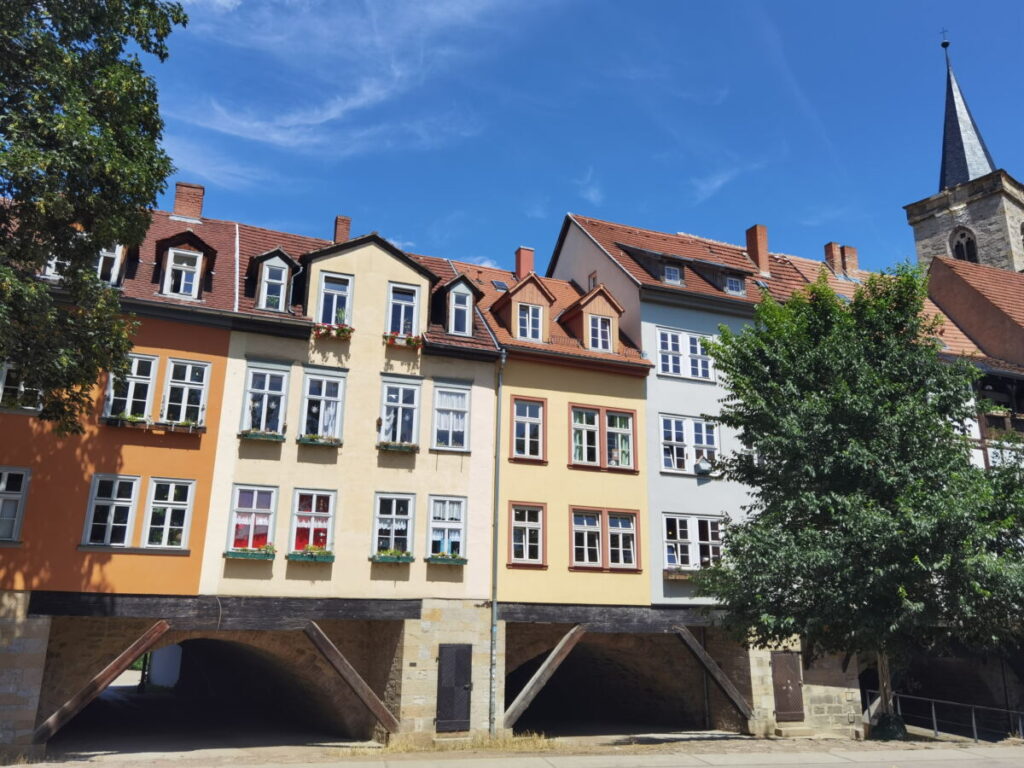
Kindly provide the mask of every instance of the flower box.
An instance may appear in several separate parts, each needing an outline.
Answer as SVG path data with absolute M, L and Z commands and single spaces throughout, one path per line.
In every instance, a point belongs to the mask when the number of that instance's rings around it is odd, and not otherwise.
M 386 346 L 391 347 L 406 348 L 418 350 L 424 345 L 424 339 L 422 335 L 402 335 L 394 333 L 384 333 L 382 337 Z
M 406 453 L 419 453 L 419 448 L 418 444 L 394 442 L 379 442 L 376 447 L 380 451 Z
M 335 338 L 342 341 L 348 341 L 351 337 L 355 330 L 353 327 L 343 323 L 335 324 L 325 324 L 321 323 L 313 326 L 312 334 L 314 339 L 326 339 Z
M 190 423 L 158 422 L 155 426 L 163 429 L 169 432 L 179 433 L 200 434 L 206 433 L 207 429 L 204 425 Z
M 148 419 L 133 417 L 112 416 L 103 418 L 104 423 L 108 426 L 135 429 L 149 430 L 153 425 Z
M 244 430 L 238 433 L 238 437 L 241 439 L 270 441 L 275 442 L 283 442 L 285 439 L 284 433 L 262 431 L 258 430 Z
M 290 561 L 300 562 L 333 563 L 335 560 L 335 555 L 331 552 L 311 552 L 299 551 L 297 552 L 291 552 L 286 555 L 286 559 Z
M 454 556 L 432 555 L 425 558 L 426 563 L 437 565 L 465 566 L 469 561 L 465 558 Z
M 410 554 L 389 554 L 377 553 L 369 557 L 370 562 L 378 563 L 403 564 L 414 562 L 414 557 Z
M 228 550 L 223 553 L 224 559 L 238 559 L 261 560 L 265 561 L 275 559 L 276 553 L 272 551 L 244 549 L 240 550 Z
M 336 448 L 342 446 L 342 441 L 338 438 L 326 437 L 311 435 L 304 435 L 296 438 L 296 443 L 303 445 L 329 447 Z
M 671 580 L 690 581 L 696 572 L 695 570 L 691 570 L 676 568 L 666 568 L 663 572 L 665 580 Z

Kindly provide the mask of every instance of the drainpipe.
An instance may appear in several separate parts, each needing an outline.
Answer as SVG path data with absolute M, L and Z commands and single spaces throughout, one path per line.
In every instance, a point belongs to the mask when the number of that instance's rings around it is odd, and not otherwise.
M 501 451 L 503 370 L 506 360 L 506 351 L 502 348 L 496 372 L 496 402 L 495 423 L 494 482 L 492 534 L 490 615 L 490 650 L 489 731 L 490 735 L 493 739 L 497 734 L 497 676 L 498 624 L 498 562 L 499 558 L 500 490 Z

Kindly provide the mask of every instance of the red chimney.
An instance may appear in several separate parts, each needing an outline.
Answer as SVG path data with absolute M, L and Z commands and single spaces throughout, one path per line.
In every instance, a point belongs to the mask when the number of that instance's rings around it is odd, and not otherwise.
M 768 249 L 767 230 L 764 225 L 757 224 L 749 228 L 746 232 L 747 253 L 750 259 L 756 264 L 759 271 L 762 275 L 770 275 L 770 263 Z
M 351 218 L 344 216 L 336 216 L 334 224 L 334 233 L 333 242 L 338 243 L 349 241 L 350 236 Z
M 839 244 L 835 242 L 829 242 L 824 246 L 825 256 L 825 261 L 829 268 L 836 274 L 843 274 L 841 248 Z
M 515 272 L 517 279 L 521 280 L 534 270 L 534 249 L 530 247 L 520 246 L 515 253 Z
M 205 189 L 202 185 L 183 182 L 177 182 L 175 187 L 174 214 L 181 217 L 197 219 L 202 217 L 203 202 Z
M 854 273 L 859 270 L 857 249 L 851 246 L 842 246 L 841 249 L 844 274 L 854 277 Z

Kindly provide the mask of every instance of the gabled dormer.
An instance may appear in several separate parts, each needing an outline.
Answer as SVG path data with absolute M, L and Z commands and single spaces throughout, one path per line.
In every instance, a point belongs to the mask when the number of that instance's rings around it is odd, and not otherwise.
M 459 274 L 440 287 L 435 295 L 432 311 L 434 321 L 442 325 L 448 335 L 469 336 L 473 334 L 475 306 L 484 295 L 481 289 L 465 274 Z
M 279 246 L 250 260 L 246 277 L 247 289 L 254 296 L 256 308 L 273 311 L 286 311 L 291 304 L 290 288 L 292 279 L 300 268 L 300 264 Z
M 187 230 L 157 242 L 154 279 L 159 285 L 159 293 L 172 298 L 197 300 L 202 299 L 203 292 L 211 289 L 217 251 L 191 230 Z
M 544 284 L 543 280 L 532 271 L 523 277 L 497 300 L 493 304 L 492 311 L 501 323 L 517 341 L 544 343 L 550 342 L 550 325 L 552 308 L 555 302 L 555 296 Z
M 625 310 L 603 284 L 599 284 L 567 307 L 558 318 L 561 325 L 586 348 L 593 351 L 614 353 L 616 351 L 619 332 L 619 321 Z

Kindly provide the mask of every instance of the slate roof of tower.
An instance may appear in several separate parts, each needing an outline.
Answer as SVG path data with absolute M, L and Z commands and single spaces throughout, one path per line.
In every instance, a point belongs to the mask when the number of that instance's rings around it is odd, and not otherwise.
M 942 156 L 939 187 L 940 191 L 959 185 L 993 172 L 996 167 L 982 137 L 977 125 L 962 93 L 947 54 L 947 81 Z

